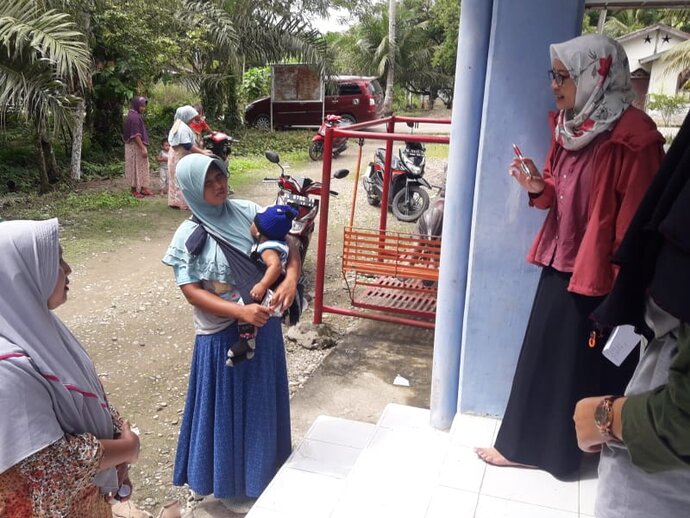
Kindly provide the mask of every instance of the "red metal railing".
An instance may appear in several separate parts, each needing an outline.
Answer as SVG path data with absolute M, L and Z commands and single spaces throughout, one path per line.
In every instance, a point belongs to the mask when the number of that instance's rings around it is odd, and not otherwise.
M 378 231 L 386 235 L 388 195 L 391 180 L 391 166 L 394 141 L 402 141 L 449 144 L 449 135 L 407 134 L 398 134 L 394 132 L 395 124 L 408 122 L 417 123 L 450 124 L 450 119 L 441 119 L 391 116 L 383 119 L 359 123 L 342 128 L 326 128 L 323 158 L 322 180 L 323 192 L 328 192 L 330 188 L 332 161 L 332 140 L 337 137 L 359 138 L 386 141 L 383 187 Z M 326 250 L 327 244 L 329 201 L 328 196 L 323 196 L 321 202 L 319 232 L 318 238 L 314 306 L 314 323 L 318 324 L 322 322 L 324 312 L 429 328 L 433 328 L 434 322 L 394 316 L 385 313 L 404 314 L 398 300 L 395 307 L 383 304 L 364 302 L 358 306 L 368 310 L 375 310 L 382 313 L 375 313 L 332 306 L 324 304 L 324 290 Z M 419 315 L 414 309 L 406 314 L 425 318 L 433 315 L 427 305 Z M 408 288 L 412 292 L 416 289 L 408 282 L 393 287 L 389 282 L 386 289 L 404 290 Z M 362 129 L 378 126 L 386 124 L 386 133 L 362 131 Z M 422 278 L 408 276 L 407 279 L 417 283 L 421 282 Z M 385 264 L 382 256 L 378 258 Z M 355 266 L 350 270 L 358 270 Z M 355 185 L 355 189 L 360 187 Z

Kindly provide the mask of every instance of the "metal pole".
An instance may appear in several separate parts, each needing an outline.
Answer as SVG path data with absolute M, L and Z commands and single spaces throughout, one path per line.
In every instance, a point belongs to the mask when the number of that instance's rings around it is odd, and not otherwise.
M 330 181 L 332 162 L 332 152 L 333 128 L 327 127 L 325 133 L 325 137 L 323 157 L 322 180 L 320 207 L 318 240 L 316 264 L 315 294 L 314 299 L 314 313 L 313 324 L 319 324 L 322 322 L 325 268 L 327 239 Z
M 364 138 L 359 138 L 358 142 L 359 146 L 359 150 L 357 162 L 357 166 L 356 175 L 353 188 L 353 193 L 351 209 L 350 213 L 349 226 L 352 227 L 353 223 L 358 191 L 360 175 L 361 163 L 364 142 Z
M 600 10 L 599 15 L 597 27 L 597 31 L 600 35 L 604 33 L 605 24 L 607 16 L 607 10 L 608 9 L 604 8 Z
M 388 209 L 392 174 L 391 170 L 393 147 L 393 140 L 387 139 L 386 144 L 384 166 L 383 183 L 381 201 L 381 205 L 379 229 L 381 231 L 385 231 L 387 226 L 387 215 Z M 386 126 L 388 135 L 394 133 L 395 125 L 395 118 L 392 116 L 388 121 Z

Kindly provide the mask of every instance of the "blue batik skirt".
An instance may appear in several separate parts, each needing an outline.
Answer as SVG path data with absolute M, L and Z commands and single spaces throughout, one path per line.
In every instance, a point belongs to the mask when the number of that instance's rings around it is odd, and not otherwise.
M 188 484 L 191 489 L 202 495 L 212 494 L 219 498 L 246 497 L 258 497 L 287 458 L 291 451 L 291 438 L 286 360 L 280 318 L 270 318 L 267 324 L 257 331 L 255 357 L 229 368 L 225 363 L 228 349 L 238 338 L 237 325 L 233 325 L 218 333 L 210 335 L 197 335 L 193 355 L 188 391 L 178 444 L 173 477 L 174 485 Z

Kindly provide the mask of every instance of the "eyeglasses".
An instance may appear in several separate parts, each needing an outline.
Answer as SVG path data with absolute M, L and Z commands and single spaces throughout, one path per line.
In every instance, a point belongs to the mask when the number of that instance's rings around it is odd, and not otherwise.
M 548 72 L 548 76 L 550 80 L 550 82 L 556 82 L 557 86 L 561 87 L 565 81 L 571 77 L 570 75 L 563 75 L 549 68 Z

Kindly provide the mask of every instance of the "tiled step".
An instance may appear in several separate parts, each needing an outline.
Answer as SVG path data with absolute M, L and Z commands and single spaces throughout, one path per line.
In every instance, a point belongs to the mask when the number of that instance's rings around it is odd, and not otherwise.
M 266 489 L 246 518 L 328 518 L 344 492 L 346 480 L 359 455 L 369 443 L 375 432 L 376 426 L 372 424 L 325 416 L 319 416 L 310 428 L 302 442 Z
M 473 453 L 474 446 L 492 444 L 498 427 L 498 420 L 466 415 L 457 415 L 450 432 L 439 431 L 429 425 L 429 410 L 390 403 L 376 425 L 323 416 L 316 420 L 302 442 L 259 499 L 247 518 L 482 518 L 573 518 L 592 516 L 596 480 L 591 472 L 583 475 L 582 481 L 560 482 L 542 471 L 488 466 Z

